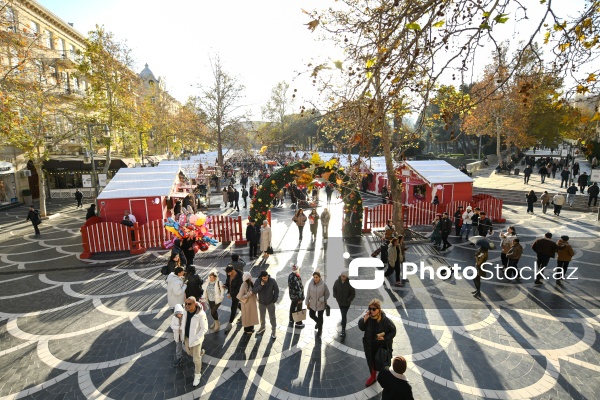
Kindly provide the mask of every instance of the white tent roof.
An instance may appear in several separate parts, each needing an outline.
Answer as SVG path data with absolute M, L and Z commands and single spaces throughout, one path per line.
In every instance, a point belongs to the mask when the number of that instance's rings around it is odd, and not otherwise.
M 419 161 L 405 161 L 405 164 L 431 184 L 456 183 L 473 182 L 473 179 L 445 161 L 439 160 L 421 160 Z
M 178 179 L 179 166 L 161 166 L 148 168 L 121 168 L 102 191 L 98 197 L 99 200 L 106 199 L 129 198 L 152 197 L 169 196 Z

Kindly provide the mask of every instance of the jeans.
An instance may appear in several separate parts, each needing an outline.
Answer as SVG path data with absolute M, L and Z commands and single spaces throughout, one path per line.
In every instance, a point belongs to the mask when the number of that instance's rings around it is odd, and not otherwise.
M 273 336 L 276 331 L 276 325 L 275 304 L 273 303 L 266 305 L 259 303 L 260 323 L 260 329 L 264 329 L 266 322 L 266 313 L 268 310 L 272 331 Z
M 322 224 L 322 231 L 323 239 L 327 239 L 328 237 L 328 224 Z
M 466 235 L 467 240 L 471 231 L 472 225 L 473 224 L 463 224 L 460 235 L 461 237 L 463 234 L 467 234 Z
M 250 242 L 249 245 L 250 249 L 249 253 L 249 257 L 258 257 L 258 247 L 259 243 L 257 242 Z
M 563 186 L 563 182 L 565 186 L 566 189 L 568 186 L 568 178 L 564 179 L 566 178 L 561 178 L 561 189 Z
M 208 300 L 209 307 L 210 309 L 210 313 L 212 317 L 215 322 L 218 321 L 218 309 L 220 304 L 218 304 L 213 301 Z
M 542 211 L 545 215 L 546 211 L 547 213 L 548 203 L 542 203 Z
M 543 274 L 543 272 L 548 264 L 550 259 L 550 256 L 541 254 L 539 254 L 538 253 L 536 263 L 537 261 L 538 272 L 539 270 L 540 275 L 536 275 L 536 277 L 535 281 L 539 283 L 540 278 Z
M 557 266 L 555 270 L 558 269 L 560 273 L 561 271 L 561 276 L 557 281 L 565 279 L 567 273 L 567 269 L 570 261 L 557 261 Z
M 38 224 L 32 224 L 34 228 L 35 234 L 36 235 L 40 235 L 40 231 L 38 227 Z
M 305 226 L 302 226 L 298 225 L 299 235 L 299 240 L 301 241 L 303 237 L 302 235 L 304 227 Z
M 341 326 L 344 331 L 346 326 L 347 320 L 347 315 L 349 308 L 349 306 L 339 306 L 341 313 Z
M 528 214 L 529 212 L 533 213 L 533 203 L 531 202 L 527 202 L 527 210 Z
M 575 199 L 575 194 L 567 194 L 567 198 L 566 200 L 568 204 L 568 205 L 572 207 L 573 204 Z
M 559 215 L 560 215 L 561 210 L 562 206 L 563 205 L 556 205 L 555 203 L 554 208 L 554 214 Z
M 541 183 L 543 184 L 545 182 L 546 174 L 541 174 Z
M 320 311 L 315 311 L 311 309 L 309 309 L 309 314 L 310 318 L 314 320 L 316 322 L 316 326 L 319 331 L 323 330 L 322 329 L 323 323 L 323 316 L 324 310 Z
M 591 206 L 592 201 L 592 199 L 595 207 L 597 204 L 597 200 L 598 196 L 596 194 L 595 196 L 591 195 L 589 197 L 588 203 L 588 207 Z

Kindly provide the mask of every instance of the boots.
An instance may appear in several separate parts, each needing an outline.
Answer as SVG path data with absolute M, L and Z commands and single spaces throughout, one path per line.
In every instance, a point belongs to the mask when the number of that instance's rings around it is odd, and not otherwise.
M 374 384 L 377 378 L 377 372 L 373 369 L 371 369 L 371 374 L 369 378 L 367 380 L 365 386 L 368 387 Z
M 339 335 L 343 338 L 346 336 L 345 331 L 345 327 L 342 327 L 341 334 Z
M 220 325 L 219 321 L 215 321 L 213 325 L 214 325 L 213 328 L 213 332 L 218 332 L 220 327 Z

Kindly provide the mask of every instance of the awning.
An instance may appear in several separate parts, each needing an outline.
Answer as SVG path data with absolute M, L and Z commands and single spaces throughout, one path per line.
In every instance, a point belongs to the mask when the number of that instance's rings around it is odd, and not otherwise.
M 43 162 L 43 168 L 48 171 L 61 171 L 65 170 L 74 171 L 91 171 L 92 167 L 91 162 L 85 163 L 83 159 L 77 159 L 75 158 L 67 159 L 52 158 Z M 117 170 L 121 168 L 127 168 L 127 165 L 120 159 L 113 158 L 110 163 L 109 170 Z M 103 169 L 106 163 L 105 159 L 95 160 L 94 161 L 97 170 Z

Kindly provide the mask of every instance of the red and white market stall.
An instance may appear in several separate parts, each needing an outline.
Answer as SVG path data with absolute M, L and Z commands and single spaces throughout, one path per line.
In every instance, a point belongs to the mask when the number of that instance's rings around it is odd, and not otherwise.
M 432 203 L 434 196 L 438 196 L 439 204 L 442 205 L 460 201 L 472 201 L 473 179 L 460 171 L 445 161 L 439 160 L 423 160 L 421 161 L 404 161 L 398 170 L 399 178 L 404 182 L 404 204 Z

